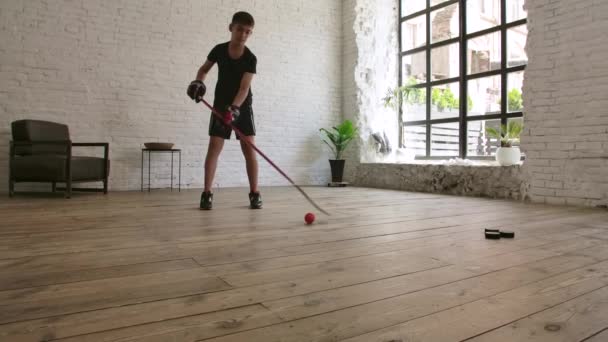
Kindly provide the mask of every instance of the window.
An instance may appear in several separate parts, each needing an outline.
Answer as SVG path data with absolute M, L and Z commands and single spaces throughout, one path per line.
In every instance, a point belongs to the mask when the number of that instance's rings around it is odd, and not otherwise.
M 497 24 L 500 17 L 500 4 L 501 0 L 479 0 L 480 4 L 478 5 L 480 6 L 479 10 L 483 18 L 485 15 L 486 19 L 491 19 L 496 18 L 495 21 Z
M 402 90 L 398 108 L 401 120 L 400 143 L 401 147 L 414 151 L 418 158 L 481 158 L 493 156 L 499 143 L 486 135 L 486 127 L 496 128 L 513 120 L 523 120 L 522 85 L 527 58 L 524 48 L 527 36 L 527 14 L 522 0 L 401 0 L 399 85 Z

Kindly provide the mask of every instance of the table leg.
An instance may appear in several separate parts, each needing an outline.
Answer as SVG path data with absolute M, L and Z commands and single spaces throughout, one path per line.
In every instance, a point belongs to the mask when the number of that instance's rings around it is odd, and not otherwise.
M 144 169 L 144 152 L 142 149 L 141 156 L 141 190 L 143 193 L 144 189 L 143 177 Z
M 148 192 L 150 192 L 151 186 L 151 151 L 148 151 L 148 186 Z

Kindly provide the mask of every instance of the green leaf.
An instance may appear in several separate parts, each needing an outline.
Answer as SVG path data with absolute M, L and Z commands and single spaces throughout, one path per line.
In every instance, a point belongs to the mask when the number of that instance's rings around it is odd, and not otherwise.
M 500 139 L 502 138 L 501 135 L 495 128 L 491 127 L 486 127 L 486 133 L 491 137 L 496 139 Z
M 332 145 L 325 140 L 321 140 L 330 148 L 334 155 L 337 155 L 336 151 L 332 146 Z
M 438 88 L 433 88 L 431 92 L 431 103 L 434 105 L 436 105 L 439 101 L 442 96 L 442 93 L 440 89 Z
M 511 139 L 519 139 L 522 131 L 523 129 L 523 125 L 516 121 L 510 121 L 507 128 L 507 137 Z
M 513 88 L 508 94 L 508 110 L 511 111 L 519 111 L 523 108 L 523 104 L 522 95 L 519 89 L 515 88 Z
M 327 130 L 328 129 L 322 128 L 321 127 L 320 131 L 324 132 L 329 139 L 330 139 L 333 144 L 336 144 L 337 142 L 338 136 L 332 132 Z

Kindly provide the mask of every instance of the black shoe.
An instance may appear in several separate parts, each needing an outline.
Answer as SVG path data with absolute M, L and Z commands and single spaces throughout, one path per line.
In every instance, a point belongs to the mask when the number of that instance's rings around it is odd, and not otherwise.
M 204 192 L 201 194 L 200 205 L 200 209 L 203 210 L 211 210 L 212 208 L 213 197 L 213 193 L 209 192 Z
M 254 192 L 250 192 L 249 194 L 250 206 L 251 209 L 261 209 L 262 207 L 262 201 L 260 193 L 258 192 L 252 193 Z

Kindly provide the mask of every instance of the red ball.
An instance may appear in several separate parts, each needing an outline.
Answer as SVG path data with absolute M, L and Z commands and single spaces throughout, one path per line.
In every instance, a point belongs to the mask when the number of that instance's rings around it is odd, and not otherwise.
M 304 219 L 307 224 L 311 224 L 313 223 L 315 219 L 315 215 L 312 213 L 307 213 L 304 218 Z

